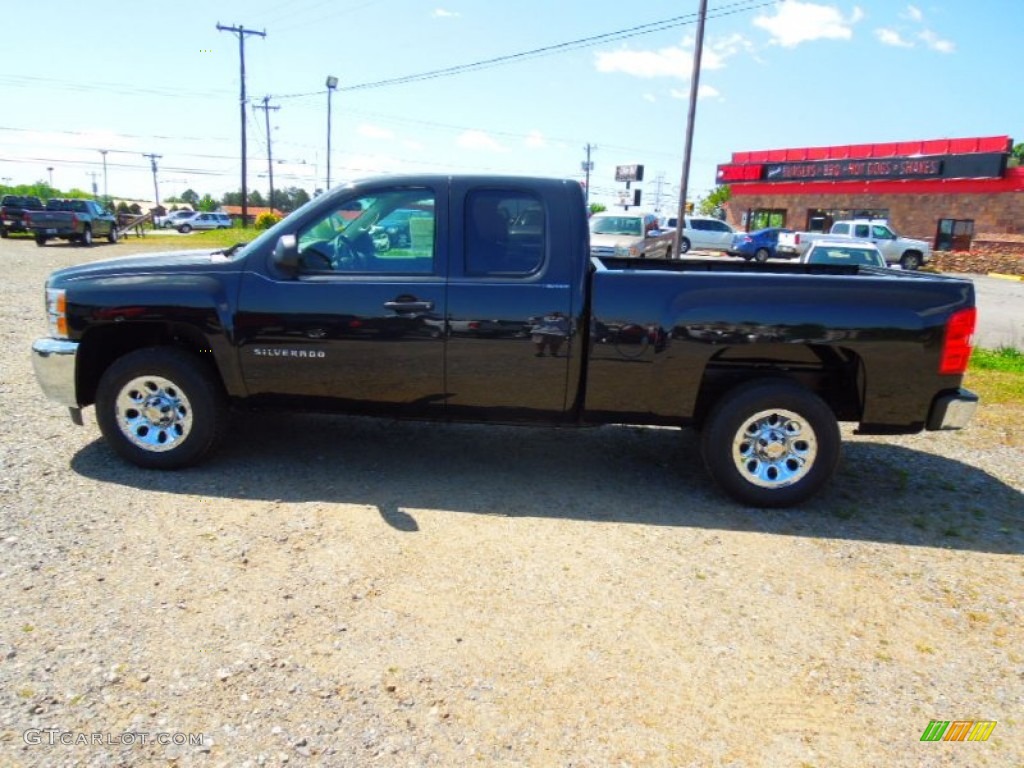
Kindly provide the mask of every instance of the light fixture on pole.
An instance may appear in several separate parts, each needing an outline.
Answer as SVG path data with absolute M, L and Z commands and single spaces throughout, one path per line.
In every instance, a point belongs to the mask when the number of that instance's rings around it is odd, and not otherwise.
M 331 132 L 332 94 L 337 87 L 338 83 L 338 78 L 334 76 L 328 76 L 325 83 L 327 88 L 328 102 L 327 129 L 327 155 L 326 178 L 326 190 L 329 190 L 330 186 Z
M 49 175 L 49 186 L 52 190 L 53 184 L 53 167 L 51 166 L 46 168 L 48 169 L 47 170 Z

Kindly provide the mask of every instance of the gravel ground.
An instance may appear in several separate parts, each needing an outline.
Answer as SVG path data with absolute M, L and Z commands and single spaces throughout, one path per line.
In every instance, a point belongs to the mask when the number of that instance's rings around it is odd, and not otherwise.
M 50 270 L 66 264 L 130 252 L 133 243 L 84 249 L 0 241 L 0 393 L 0 766 L 276 765 L 385 766 L 1024 766 L 1024 531 L 1024 436 L 997 407 L 983 408 L 974 426 L 960 433 L 847 439 L 839 477 L 826 493 L 800 510 L 767 512 L 738 508 L 710 487 L 689 432 L 623 427 L 570 431 L 394 423 L 337 417 L 267 415 L 233 420 L 231 443 L 206 466 L 179 473 L 146 472 L 121 463 L 102 444 L 90 409 L 82 429 L 39 393 L 27 350 L 44 328 L 41 284 Z M 931 719 L 998 721 L 985 743 L 921 743 L 919 738 Z

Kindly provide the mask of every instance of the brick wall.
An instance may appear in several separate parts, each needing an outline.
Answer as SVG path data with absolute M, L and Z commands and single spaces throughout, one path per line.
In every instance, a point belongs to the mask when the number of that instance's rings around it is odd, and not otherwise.
M 889 209 L 889 218 L 896 230 L 905 236 L 934 242 L 939 218 L 974 219 L 974 232 L 1024 235 L 1024 193 L 1017 192 L 998 194 L 901 194 L 881 195 L 877 194 L 803 195 L 743 195 L 735 185 L 733 195 L 727 206 L 728 223 L 742 230 L 742 215 L 749 209 L 766 208 L 787 210 L 786 226 L 795 229 L 805 229 L 808 209 Z

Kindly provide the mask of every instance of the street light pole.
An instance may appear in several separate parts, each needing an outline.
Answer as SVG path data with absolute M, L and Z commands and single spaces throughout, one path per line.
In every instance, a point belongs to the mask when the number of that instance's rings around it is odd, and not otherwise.
M 104 149 L 98 150 L 103 156 L 104 189 L 104 201 L 106 204 L 109 200 L 107 181 L 107 156 L 108 150 Z
M 326 178 L 326 191 L 330 190 L 331 146 L 331 133 L 332 93 L 337 88 L 338 82 L 338 78 L 333 76 L 328 76 L 325 83 L 327 88 L 328 102 L 327 129 L 327 155 Z
M 47 169 L 49 177 L 49 186 L 52 190 L 53 186 L 53 177 L 52 179 L 53 167 L 51 166 L 46 168 Z

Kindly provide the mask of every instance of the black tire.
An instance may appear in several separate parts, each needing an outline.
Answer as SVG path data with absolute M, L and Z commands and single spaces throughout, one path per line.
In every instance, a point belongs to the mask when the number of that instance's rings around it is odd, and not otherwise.
M 178 228 L 178 231 L 183 234 L 186 234 L 192 231 L 192 227 L 188 224 L 184 224 Z
M 680 241 L 680 254 L 684 254 L 689 252 L 691 244 L 687 237 L 683 237 Z
M 197 464 L 215 449 L 226 431 L 228 415 L 225 395 L 214 374 L 189 352 L 169 347 L 152 347 L 137 350 L 117 359 L 104 373 L 97 388 L 96 415 L 100 429 L 109 445 L 124 459 L 141 467 L 160 469 L 177 469 Z
M 921 254 L 914 251 L 908 251 L 901 256 L 900 264 L 904 270 L 917 270 L 921 265 Z
M 35 239 L 37 246 L 41 247 L 46 246 L 47 238 L 42 236 L 36 236 Z
M 93 243 L 92 231 L 90 227 L 86 226 L 81 235 L 78 236 L 78 241 L 81 246 L 86 247 L 91 247 Z
M 766 262 L 770 258 L 770 253 L 767 248 L 758 248 L 754 255 L 754 260 L 760 263 Z
M 116 225 L 112 225 L 107 237 L 108 241 L 112 244 L 116 244 L 119 238 L 117 230 Z
M 8 229 L 6 227 L 0 226 L 0 238 L 5 239 L 7 239 L 9 235 Z
M 837 421 L 826 403 L 813 393 L 792 382 L 775 379 L 763 379 L 738 386 L 723 396 L 714 406 L 705 422 L 701 437 L 701 451 L 707 470 L 721 489 L 735 500 L 749 506 L 763 508 L 787 507 L 802 503 L 818 492 L 834 475 L 841 453 L 841 439 Z

